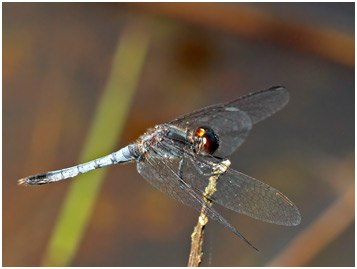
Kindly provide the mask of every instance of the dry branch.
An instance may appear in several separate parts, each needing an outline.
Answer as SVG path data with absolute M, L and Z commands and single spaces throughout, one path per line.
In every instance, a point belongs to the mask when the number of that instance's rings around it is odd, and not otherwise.
M 208 222 L 207 213 L 207 208 L 203 204 L 200 216 L 199 216 L 197 225 L 195 227 L 193 232 L 191 236 L 191 249 L 189 258 L 188 267 L 198 267 L 202 261 L 202 257 L 203 253 L 202 250 L 204 230 L 205 226 Z M 213 167 L 213 172 L 211 177 L 209 178 L 209 182 L 203 194 L 203 197 L 206 203 L 210 206 L 212 206 L 211 198 L 216 190 L 216 185 L 220 175 L 224 173 L 227 170 L 231 163 L 229 160 L 225 160 Z

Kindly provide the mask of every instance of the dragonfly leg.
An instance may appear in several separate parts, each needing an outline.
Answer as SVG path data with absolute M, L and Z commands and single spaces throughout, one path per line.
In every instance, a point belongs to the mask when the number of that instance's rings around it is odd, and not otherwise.
M 184 188 L 183 183 L 184 185 L 183 180 L 183 172 L 184 158 L 181 158 L 180 163 L 179 161 L 178 172 L 178 176 L 180 180 L 178 180 L 178 183 L 181 188 Z

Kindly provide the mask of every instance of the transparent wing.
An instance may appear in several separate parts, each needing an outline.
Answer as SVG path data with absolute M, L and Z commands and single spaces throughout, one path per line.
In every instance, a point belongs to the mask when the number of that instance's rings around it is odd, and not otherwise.
M 195 130 L 201 126 L 209 126 L 219 135 L 220 141 L 220 145 L 215 155 L 219 157 L 224 158 L 232 154 L 244 141 L 252 127 L 252 125 L 268 117 L 286 105 L 289 99 L 288 91 L 283 87 L 279 86 L 247 95 L 230 102 L 207 107 L 182 116 L 167 123 L 189 130 Z
M 137 167 L 138 172 L 143 176 L 146 181 L 162 192 L 182 203 L 186 205 L 194 208 L 198 211 L 201 212 L 203 206 L 207 207 L 207 216 L 212 219 L 222 224 L 233 232 L 252 247 L 256 249 L 253 245 L 238 232 L 234 227 L 209 205 L 203 200 L 202 194 L 198 193 L 187 184 L 184 178 L 182 178 L 178 175 L 179 171 L 180 161 L 178 158 L 168 159 L 163 159 L 154 152 L 152 151 L 148 153 L 147 157 L 143 162 L 138 162 Z
M 217 190 L 212 197 L 212 201 L 234 211 L 241 213 L 260 220 L 281 225 L 292 226 L 298 225 L 301 220 L 301 216 L 297 208 L 286 196 L 276 189 L 260 181 L 232 169 L 228 168 L 226 173 L 220 176 L 217 182 Z M 202 192 L 207 184 L 212 165 L 220 161 L 210 156 L 206 156 L 198 155 L 185 159 L 183 170 L 183 178 L 194 188 Z
M 280 86 L 276 86 L 271 88 L 253 93 L 247 95 L 239 98 L 224 105 L 229 106 L 236 107 L 245 112 L 246 112 L 251 120 L 252 124 L 255 124 L 261 121 L 270 116 L 282 108 L 288 103 L 289 99 L 289 93 L 284 87 Z

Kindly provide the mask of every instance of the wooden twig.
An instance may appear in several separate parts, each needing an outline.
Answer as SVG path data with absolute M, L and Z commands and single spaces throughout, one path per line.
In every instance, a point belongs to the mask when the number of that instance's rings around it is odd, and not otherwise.
M 195 227 L 193 232 L 191 236 L 191 249 L 189 258 L 188 267 L 198 267 L 202 260 L 203 253 L 202 251 L 204 228 L 208 221 L 207 214 L 207 208 L 203 204 L 200 216 L 199 216 L 197 225 Z M 224 173 L 227 170 L 231 163 L 229 160 L 225 160 L 213 167 L 213 175 L 209 178 L 209 182 L 203 194 L 203 197 L 206 203 L 210 206 L 212 206 L 211 198 L 216 190 L 216 185 L 220 175 Z

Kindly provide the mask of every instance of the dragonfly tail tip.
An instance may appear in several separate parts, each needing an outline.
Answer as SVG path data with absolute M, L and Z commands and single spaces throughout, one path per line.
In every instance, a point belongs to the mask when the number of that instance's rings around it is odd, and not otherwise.
M 27 185 L 26 178 L 23 178 L 21 179 L 18 180 L 18 185 Z

